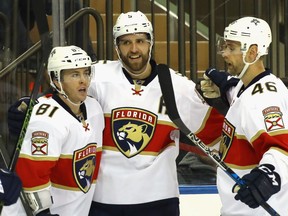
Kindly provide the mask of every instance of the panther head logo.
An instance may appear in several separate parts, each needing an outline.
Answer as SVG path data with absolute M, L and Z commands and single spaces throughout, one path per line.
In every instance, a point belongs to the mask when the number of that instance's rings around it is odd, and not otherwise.
M 129 147 L 129 149 L 125 152 L 130 156 L 138 152 L 142 148 L 146 146 L 150 139 L 148 135 L 147 133 L 146 135 L 146 130 L 148 126 L 145 124 L 139 125 L 129 122 L 129 123 L 121 127 L 117 132 L 117 136 L 119 139 L 120 140 L 125 140 L 125 141 Z
M 86 161 L 80 169 L 78 173 L 80 179 L 85 179 L 86 183 L 86 185 L 84 189 L 85 190 L 89 189 L 92 182 L 91 183 L 92 178 L 95 168 L 95 159 L 91 158 L 93 159 L 87 159 Z
M 73 175 L 76 183 L 79 189 L 85 193 L 86 193 L 90 190 L 91 185 L 96 178 L 96 175 L 94 175 L 96 167 L 96 162 L 97 144 L 95 143 L 90 143 L 82 148 L 74 151 L 73 158 Z
M 145 148 L 150 142 L 154 134 L 157 122 L 157 115 L 149 111 L 137 108 L 128 107 L 120 108 L 122 107 L 112 110 L 111 125 L 112 132 L 114 141 L 116 145 L 122 154 L 129 158 L 130 158 L 138 154 L 145 149 Z

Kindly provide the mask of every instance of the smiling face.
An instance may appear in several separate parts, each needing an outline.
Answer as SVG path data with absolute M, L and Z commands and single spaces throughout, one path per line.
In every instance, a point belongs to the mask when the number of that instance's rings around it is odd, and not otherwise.
M 70 69 L 66 69 L 61 71 L 61 83 L 63 90 L 71 102 L 76 103 L 74 104 L 79 104 L 86 99 L 87 95 L 87 90 L 90 84 L 91 77 L 91 73 L 89 69 L 90 68 L 85 67 L 85 68 Z M 55 84 L 56 84 L 59 89 L 60 87 L 60 83 L 56 81 Z
M 149 39 L 148 41 L 147 34 L 142 33 L 138 33 L 136 34 L 132 34 L 124 35 L 118 38 L 118 42 L 117 45 L 119 53 L 119 57 L 120 57 L 125 67 L 130 72 L 134 74 L 140 74 L 146 69 L 148 62 L 150 58 L 150 49 L 151 43 Z

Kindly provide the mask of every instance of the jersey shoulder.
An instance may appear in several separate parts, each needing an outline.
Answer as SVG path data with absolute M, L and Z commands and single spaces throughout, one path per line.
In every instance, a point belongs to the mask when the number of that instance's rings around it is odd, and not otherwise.
M 97 82 L 107 80 L 117 80 L 119 76 L 123 74 L 124 73 L 120 73 L 122 70 L 122 65 L 120 61 L 107 61 L 103 62 L 94 64 L 91 66 L 92 75 L 92 81 Z
M 243 109 L 246 110 L 246 114 L 251 114 L 255 111 L 261 111 L 265 110 L 270 107 L 278 107 L 285 110 L 288 105 L 288 91 L 283 82 L 273 74 L 264 77 L 256 82 L 243 92 L 243 94 L 239 97 L 238 102 L 239 109 Z
M 73 116 L 68 112 L 56 101 L 51 97 L 48 98 L 42 97 L 38 99 L 39 103 L 34 106 L 33 109 L 31 118 L 29 122 L 29 131 L 45 131 L 48 133 L 61 135 L 61 136 L 65 134 L 66 128 L 69 128 L 72 122 L 75 121 Z
M 287 88 L 281 80 L 274 75 L 272 74 L 271 74 L 264 77 L 256 82 L 247 89 L 248 96 L 250 95 L 252 96 L 254 100 L 264 100 L 266 97 L 266 102 L 269 96 L 269 100 L 281 100 L 285 98 L 278 97 L 282 95 L 285 96 L 288 100 L 287 93 L 288 95 L 288 90 Z
M 191 91 L 194 91 L 196 87 L 196 84 L 191 80 L 190 80 L 185 76 L 184 76 L 180 73 L 175 72 L 174 70 L 170 69 L 171 78 L 173 83 L 174 91 L 179 92 L 179 91 L 185 93 L 185 92 L 188 93 L 188 92 L 191 93 Z
M 92 112 L 98 114 L 103 114 L 103 112 L 101 106 L 98 101 L 94 98 L 90 96 L 87 96 L 87 98 L 85 100 L 86 109 L 92 110 L 89 112 Z

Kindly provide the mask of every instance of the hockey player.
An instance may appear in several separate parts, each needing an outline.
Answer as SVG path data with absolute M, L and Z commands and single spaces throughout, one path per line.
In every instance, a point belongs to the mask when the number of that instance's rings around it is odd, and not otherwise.
M 102 134 L 104 126 L 104 119 L 102 110 L 98 102 L 94 99 L 87 97 L 87 92 L 91 78 L 91 60 L 87 53 L 78 47 L 74 46 L 67 46 L 65 47 L 55 47 L 51 52 L 48 61 L 48 73 L 50 80 L 50 84 L 55 90 L 52 95 L 46 95 L 38 99 L 39 103 L 34 106 L 32 114 L 23 143 L 19 159 L 16 166 L 16 170 L 22 180 L 24 191 L 31 204 L 31 209 L 35 215 L 59 215 L 64 216 L 79 215 L 88 215 L 89 210 L 94 192 L 96 179 L 101 156 L 102 144 Z M 3 215 L 21 215 L 14 206 L 3 208 Z
M 240 80 L 236 86 L 231 88 L 225 93 L 230 106 L 225 118 L 223 128 L 223 136 L 220 148 L 220 153 L 223 160 L 241 176 L 246 183 L 247 187 L 239 188 L 234 183 L 222 170 L 218 171 L 217 180 L 219 193 L 223 206 L 221 211 L 221 215 L 270 215 L 260 205 L 266 202 L 281 215 L 287 215 L 288 209 L 287 203 L 288 197 L 288 132 L 287 128 L 288 122 L 288 92 L 286 87 L 280 79 L 273 75 L 271 70 L 265 68 L 263 61 L 272 40 L 272 36 L 270 28 L 266 21 L 253 17 L 243 17 L 233 22 L 225 28 L 224 37 L 220 43 L 219 49 L 227 65 L 228 72 Z M 223 76 L 215 70 L 211 70 L 205 74 L 209 77 L 221 88 L 226 83 L 220 82 L 219 76 Z
M 22 184 L 20 179 L 16 173 L 7 171 L 8 170 L 0 169 L 0 202 L 3 202 L 3 204 L 8 206 L 9 205 L 16 203 L 17 200 L 20 194 L 21 188 L 22 188 Z
M 118 61 L 111 61 L 104 64 L 100 63 L 93 65 L 92 69 L 94 73 L 89 90 L 89 94 L 96 98 L 102 106 L 105 117 L 105 125 L 103 141 L 103 154 L 92 207 L 89 215 L 102 216 L 148 216 L 179 216 L 179 193 L 175 160 L 179 151 L 179 132 L 167 115 L 157 75 L 155 70 L 156 62 L 150 57 L 154 41 L 153 30 L 150 22 L 141 11 L 120 14 L 113 29 L 114 43 L 119 59 Z M 217 112 L 202 101 L 195 89 L 195 83 L 182 76 L 177 75 L 174 70 L 170 69 L 179 111 L 189 128 L 196 133 L 206 144 L 216 144 L 221 133 L 223 118 Z

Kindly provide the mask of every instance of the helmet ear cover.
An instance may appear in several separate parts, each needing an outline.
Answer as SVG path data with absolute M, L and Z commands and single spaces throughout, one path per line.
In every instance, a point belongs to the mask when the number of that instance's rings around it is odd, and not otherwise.
M 261 19 L 253 17 L 243 17 L 233 22 L 226 27 L 224 31 L 224 40 L 226 40 L 237 41 L 241 43 L 241 50 L 244 54 L 247 52 L 251 45 L 257 45 L 258 49 L 258 55 L 260 56 L 267 55 L 268 53 L 269 46 L 272 41 L 272 35 L 270 27 L 267 22 Z

